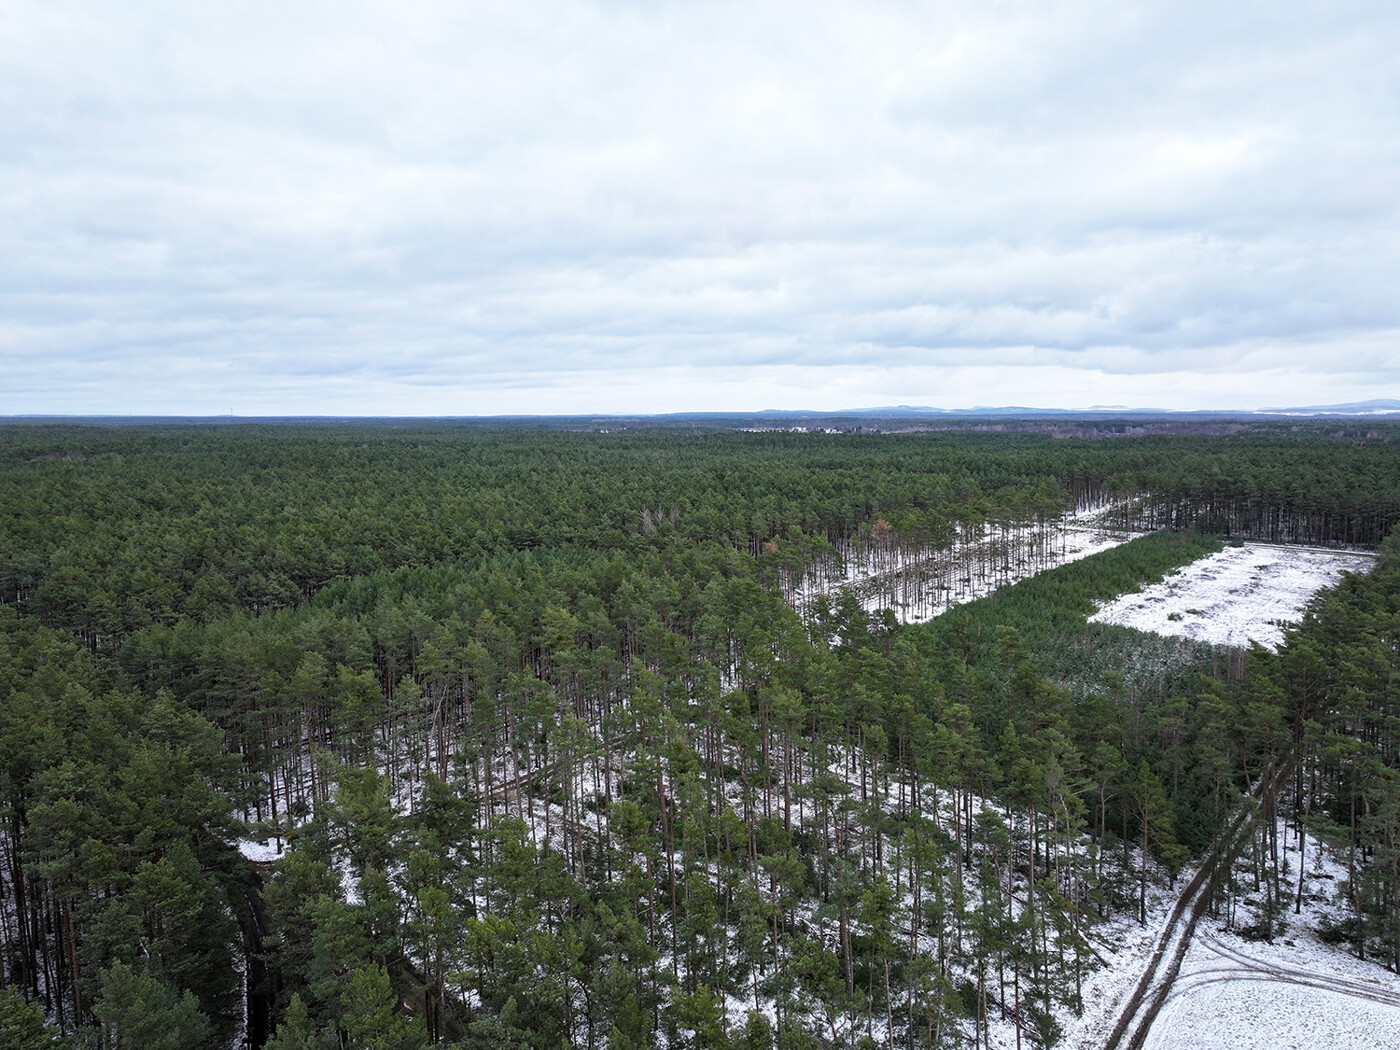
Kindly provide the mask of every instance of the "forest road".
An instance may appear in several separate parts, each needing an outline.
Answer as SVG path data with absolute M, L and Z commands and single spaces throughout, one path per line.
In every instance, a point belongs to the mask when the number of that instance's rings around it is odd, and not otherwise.
M 1201 866 L 1183 889 L 1157 941 L 1146 968 L 1121 1012 L 1103 1050 L 1141 1050 L 1155 1019 L 1170 995 L 1200 919 L 1208 906 L 1220 879 L 1230 868 L 1252 831 L 1258 807 L 1244 804 L 1217 837 Z M 1267 781 L 1268 790 L 1273 793 L 1286 779 L 1291 764 L 1284 762 Z M 1262 778 L 1252 795 L 1257 799 L 1263 795 L 1267 783 Z

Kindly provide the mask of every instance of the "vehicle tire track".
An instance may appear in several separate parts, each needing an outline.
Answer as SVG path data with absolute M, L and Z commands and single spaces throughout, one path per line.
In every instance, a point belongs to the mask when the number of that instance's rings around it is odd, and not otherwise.
M 1307 978 L 1252 970 L 1223 969 L 1219 970 L 1198 971 L 1189 975 L 1172 989 L 1166 1000 L 1168 1002 L 1184 997 L 1209 985 L 1238 982 L 1291 984 L 1373 1002 L 1393 1008 L 1400 1007 L 1400 997 L 1379 992 L 1365 992 L 1334 986 L 1325 978 Z M 1208 974 L 1207 978 L 1199 981 L 1195 978 Z
M 1235 964 L 1236 969 L 1205 969 L 1195 971 L 1183 979 L 1183 986 L 1169 994 L 1168 999 L 1190 991 L 1202 985 L 1229 979 L 1260 980 L 1293 983 L 1363 999 L 1389 1006 L 1400 1007 L 1400 994 L 1366 981 L 1317 973 L 1266 961 L 1224 944 L 1211 934 L 1206 934 L 1200 939 L 1203 946 L 1223 959 Z M 1194 980 L 1203 975 L 1214 975 L 1203 981 Z
M 1229 870 L 1253 826 L 1256 812 L 1253 806 L 1242 806 L 1219 835 L 1199 870 L 1182 891 L 1162 932 L 1147 967 L 1138 982 L 1103 1050 L 1141 1050 L 1153 1022 L 1168 998 L 1201 917 L 1213 895 L 1221 875 Z M 1273 788 L 1284 782 L 1289 767 L 1285 764 L 1273 773 Z M 1254 797 L 1261 797 L 1263 782 L 1253 792 Z

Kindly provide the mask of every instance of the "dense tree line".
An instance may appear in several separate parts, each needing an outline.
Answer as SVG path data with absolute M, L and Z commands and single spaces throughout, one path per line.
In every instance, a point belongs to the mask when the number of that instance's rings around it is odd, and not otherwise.
M 758 556 L 765 544 L 790 540 L 856 557 L 870 547 L 937 547 L 964 525 L 1030 523 L 1056 508 L 1118 496 L 1123 523 L 1309 542 L 1378 544 L 1400 517 L 1394 431 L 1260 430 L 1231 437 L 1160 437 L 1098 441 L 1053 440 L 1042 435 L 957 433 L 892 435 L 568 433 L 434 429 L 11 426 L 0 447 L 0 600 L 78 633 L 94 646 L 157 620 L 206 619 L 233 607 L 259 611 L 303 605 L 326 584 L 388 568 L 434 566 L 524 550 L 638 550 L 658 535 L 718 542 Z
M 1268 838 L 1258 842 L 1249 889 L 1262 894 L 1265 902 L 1254 933 L 1270 937 L 1319 885 L 1308 877 L 1309 852 L 1327 845 L 1345 855 L 1349 872 L 1342 890 L 1347 906 L 1346 917 L 1326 933 L 1362 958 L 1372 957 L 1400 974 L 1400 689 L 1400 533 L 1388 538 L 1373 572 L 1346 578 L 1338 588 L 1319 596 L 1280 654 L 1255 659 L 1249 681 L 1234 702 L 1247 705 L 1244 716 L 1273 707 L 1278 711 L 1260 730 L 1267 738 L 1265 753 L 1288 758 L 1292 775 L 1277 797 L 1261 800 L 1287 817 L 1288 832 L 1281 821 L 1267 823 Z M 1286 858 L 1289 839 L 1297 856 Z
M 1394 764 L 1392 690 L 1372 688 L 1389 639 L 1375 609 L 1395 602 L 1391 569 L 1342 589 L 1371 612 L 1317 612 L 1279 658 L 1258 653 L 1236 682 L 1218 652 L 1083 622 L 1094 603 L 1193 559 L 1217 543 L 1197 534 L 1160 534 L 1049 573 L 912 629 L 845 589 L 790 603 L 801 583 L 858 564 L 873 572 L 915 570 L 969 536 L 1031 538 L 965 547 L 978 558 L 1045 557 L 1043 531 L 1060 511 L 1118 496 L 1124 516 L 1185 505 L 1224 534 L 1261 533 L 1332 515 L 1319 542 L 1376 539 L 1400 509 L 1393 436 L 1262 432 L 1237 438 L 1057 442 L 1031 435 L 627 435 L 350 428 L 34 428 L 7 429 L 0 447 L 0 787 L 4 787 L 0 1023 L 31 1024 L 19 995 L 59 1031 L 106 1047 L 226 1044 L 240 1029 L 269 1046 L 681 1046 L 966 1045 L 1000 1022 L 1048 1045 L 1095 955 L 1093 924 L 1114 912 L 1142 913 L 1150 881 L 1173 875 L 1271 761 L 1298 761 L 1293 805 L 1317 834 L 1356 844 L 1354 944 L 1393 961 L 1397 886 L 1390 800 L 1368 785 Z M 251 864 L 232 845 L 252 835 L 281 850 L 276 862 Z

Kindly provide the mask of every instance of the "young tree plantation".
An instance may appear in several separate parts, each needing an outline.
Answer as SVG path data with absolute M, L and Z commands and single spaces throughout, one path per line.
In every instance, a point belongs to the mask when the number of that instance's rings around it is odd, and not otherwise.
M 641 431 L 610 433 L 366 423 L 340 426 L 7 426 L 0 429 L 0 1044 L 8 1046 L 353 1048 L 948 1048 L 984 1045 L 997 1025 L 1026 1046 L 1054 1046 L 1100 959 L 1095 929 L 1107 919 L 1146 917 L 1148 895 L 1232 842 L 1248 878 L 1220 880 L 1217 908 L 1251 894 L 1264 939 L 1284 929 L 1293 900 L 1277 815 L 1348 861 L 1337 942 L 1400 973 L 1400 540 L 1400 428 L 1254 425 L 1231 435 L 1058 439 L 1032 433 L 819 434 Z M 1281 649 L 1241 652 L 1086 622 L 1098 604 L 1241 539 L 1378 550 L 1376 568 L 1318 596 Z M 1091 507 L 1144 537 L 1070 565 L 1055 557 L 1062 514 Z M 1041 570 L 983 600 L 952 606 L 958 590 Z M 951 608 L 924 624 L 900 623 L 896 602 Z

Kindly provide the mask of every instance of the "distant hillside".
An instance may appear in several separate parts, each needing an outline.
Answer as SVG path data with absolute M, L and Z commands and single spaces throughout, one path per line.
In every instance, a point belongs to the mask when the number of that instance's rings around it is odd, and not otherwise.
M 1260 409 L 1260 413 L 1296 415 L 1375 415 L 1400 413 L 1400 400 L 1392 399 L 1373 399 L 1365 401 L 1330 405 L 1289 408 L 1268 408 Z

